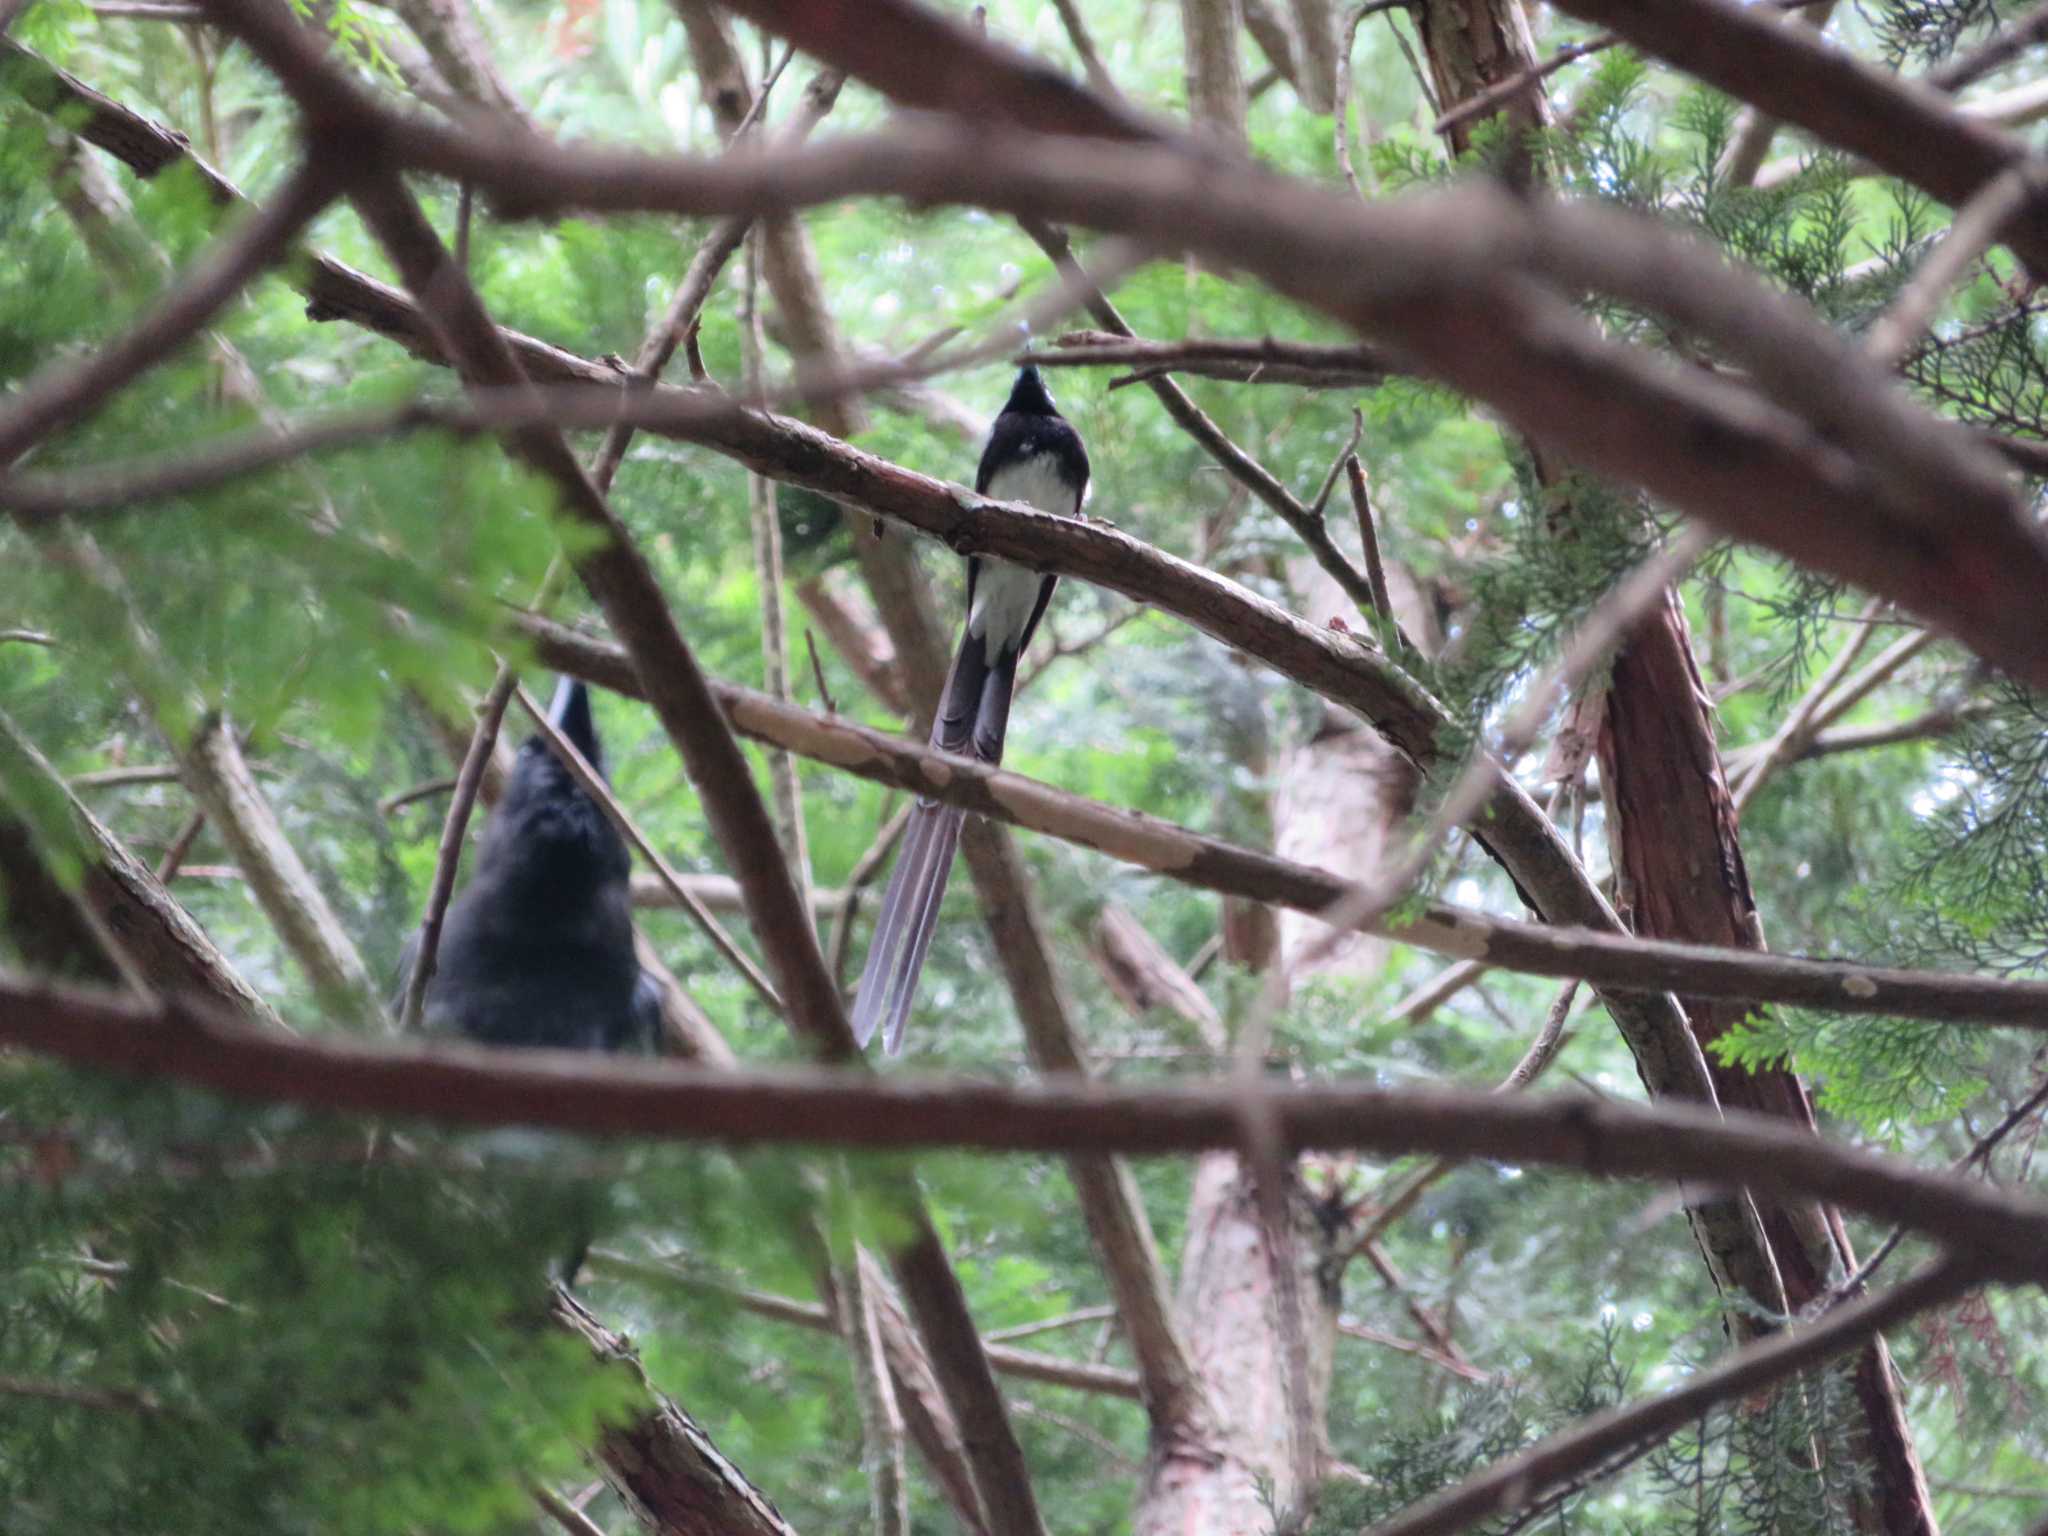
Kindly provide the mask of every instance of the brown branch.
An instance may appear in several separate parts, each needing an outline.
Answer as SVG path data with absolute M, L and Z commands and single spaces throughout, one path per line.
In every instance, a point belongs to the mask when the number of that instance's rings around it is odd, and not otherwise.
M 1968 1265 L 1951 1259 L 1937 1262 L 1892 1290 L 1845 1305 L 1813 1322 L 1741 1348 L 1720 1364 L 1661 1396 L 1597 1415 L 1481 1472 L 1391 1520 L 1372 1527 L 1367 1536 L 1450 1536 L 1490 1517 L 1520 1509 L 1551 1488 L 1640 1443 L 1660 1439 L 1695 1422 L 1716 1405 L 1761 1391 L 1793 1374 L 1856 1347 L 1873 1336 L 1969 1289 L 1975 1279 Z
M 718 874 L 694 874 L 672 870 L 675 884 L 655 873 L 634 875 L 631 888 L 632 900 L 636 908 L 651 910 L 674 910 L 683 906 L 675 886 L 680 886 L 693 902 L 712 912 L 744 914 L 740 885 L 732 877 Z M 845 908 L 848 895 L 845 889 L 822 887 L 812 892 L 812 905 L 821 914 L 836 914 Z
M 673 1285 L 719 1295 L 756 1315 L 819 1332 L 837 1332 L 838 1325 L 825 1307 L 792 1298 L 723 1283 L 676 1264 L 639 1259 L 598 1249 L 590 1256 L 594 1268 L 617 1276 Z M 997 1333 L 986 1336 L 990 1362 L 1003 1374 L 1134 1401 L 1141 1397 L 1137 1373 L 1115 1367 L 1069 1360 L 1040 1352 L 1003 1347 Z
M 1737 949 L 1637 939 L 1619 934 L 1521 923 L 1433 902 L 1412 919 L 1364 930 L 1453 958 L 1531 974 L 1581 978 L 1609 991 L 1786 1003 L 1832 1011 L 2048 1029 L 2048 983 L 1886 968 Z M 720 683 L 714 690 L 736 731 L 883 784 L 957 804 L 978 815 L 1073 842 L 1197 887 L 1316 915 L 1330 908 L 1351 887 L 1324 871 L 1194 833 L 1136 811 L 1104 806 L 1013 773 L 947 755 L 843 719 L 780 705 L 751 690 Z M 522 624 L 548 665 L 634 697 L 639 688 L 620 649 L 537 619 Z
M 1436 134 L 1447 135 L 1460 126 L 1498 110 L 1514 97 L 1571 64 L 1615 45 L 1620 40 L 1613 32 L 1604 32 L 1584 41 L 1560 47 L 1550 58 L 1525 68 L 1465 100 L 1440 116 L 1431 129 Z
M 904 105 L 930 111 L 963 113 L 985 122 L 992 118 L 1041 132 L 1082 134 L 1118 139 L 1150 138 L 1172 130 L 1117 100 L 1089 92 L 1039 60 L 986 37 L 975 29 L 909 0 L 868 0 L 854 11 L 804 0 L 728 0 L 727 8 L 790 41 L 803 53 L 835 64 Z
M 844 1011 L 751 775 L 644 558 L 552 427 L 537 424 L 512 436 L 514 452 L 556 487 L 562 512 L 600 537 L 578 560 L 579 575 L 631 651 L 653 707 L 698 787 L 711 827 L 740 881 L 749 916 L 774 968 L 791 1026 L 821 1060 L 845 1061 L 857 1055 Z M 884 1175 L 875 1184 L 911 1232 L 891 1256 L 955 1417 L 996 1536 L 1041 1536 L 1042 1529 L 1024 1460 L 942 1245 L 912 1183 Z M 403 185 L 388 173 L 369 177 L 352 195 L 356 207 L 441 332 L 467 384 L 525 388 L 521 366 Z M 326 66 L 318 48 L 288 17 L 256 0 L 213 0 L 212 9 L 274 71 L 305 112 L 315 132 L 361 133 L 375 121 L 375 108 Z
M 1956 55 L 1926 76 L 1926 83 L 1939 90 L 1950 92 L 1958 91 L 2006 65 L 2027 49 L 2048 38 L 2048 6 L 2037 5 L 2014 20 L 1972 51 Z
M 1553 1001 L 1536 1036 L 1495 1092 L 1515 1092 L 1527 1087 L 1547 1070 L 1564 1043 L 1564 1027 L 1580 984 L 1569 981 Z M 1455 1160 L 1439 1157 L 1404 1179 L 1394 1193 L 1384 1199 L 1372 1196 L 1374 1208 L 1362 1231 L 1351 1241 L 1354 1255 L 1380 1238 L 1407 1213 L 1426 1191 L 1458 1168 Z
M 340 187 L 327 160 L 308 161 L 292 174 L 276 199 L 217 242 L 196 261 L 185 278 L 114 339 L 78 360 L 53 363 L 19 387 L 0 411 L 0 467 L 9 466 L 46 437 L 79 420 L 196 334 L 253 279 L 285 254 L 303 229 L 333 201 Z
M 1134 1177 L 1125 1163 L 1109 1157 L 1078 1155 L 1068 1159 L 1068 1171 L 1093 1246 L 1119 1310 L 1124 1334 L 1132 1349 L 1154 1433 L 1164 1442 L 1195 1433 L 1208 1419 L 1210 1408 L 1198 1368 L 1174 1319 L 1169 1285 Z M 962 844 L 996 953 L 1010 988 L 1033 1063 L 1040 1073 L 1059 1077 L 1087 1075 L 1078 1037 L 1014 841 L 1002 826 L 975 819 L 964 830 Z
M 1340 1319 L 1336 1327 L 1340 1335 L 1413 1356 L 1464 1380 L 1477 1383 L 1488 1383 L 1492 1378 L 1490 1374 L 1473 1366 L 1461 1358 L 1446 1354 L 1432 1346 L 1389 1333 L 1360 1323 Z
M 1054 7 L 1093 89 L 1104 96 L 1114 98 L 1120 94 L 1099 54 L 1090 30 L 1076 0 L 1053 0 Z
M 1398 631 L 1389 593 L 1375 520 L 1371 505 L 1366 473 L 1355 453 L 1347 454 L 1344 466 L 1349 491 L 1359 529 L 1374 614 L 1379 622 Z
M 1165 376 L 1150 376 L 1145 381 L 1171 417 L 1235 479 L 1285 521 L 1349 598 L 1363 610 L 1370 602 L 1370 588 L 1330 538 L 1325 520 L 1303 504 L 1260 464 L 1236 445 L 1178 385 Z M 1025 230 L 1070 281 L 1085 281 L 1085 275 L 1065 233 L 1037 216 L 1023 219 Z M 1113 334 L 1128 338 L 1135 335 L 1111 301 L 1097 287 L 1084 289 L 1090 310 Z
M 1757 405 L 1728 381 L 1671 371 L 1593 336 L 1559 305 L 1522 288 L 1489 305 L 1468 268 L 1472 251 L 1510 248 L 1525 214 L 1477 189 L 1378 209 L 1372 231 L 1390 238 L 1381 250 L 1354 221 L 1337 231 L 1325 193 L 1202 165 L 1203 197 L 1188 199 L 1184 175 L 1154 158 L 1161 152 L 1089 147 L 1089 157 L 1137 155 L 1145 164 L 1099 164 L 1104 180 L 1077 187 L 1061 157 L 1038 151 L 1009 158 L 986 136 L 956 147 L 891 136 L 885 148 L 842 143 L 726 181 L 719 169 L 635 156 L 592 157 L 496 140 L 487 152 L 455 130 L 411 123 L 407 138 L 439 146 L 429 157 L 457 176 L 488 169 L 494 182 L 537 196 L 610 205 L 774 205 L 860 190 L 909 190 L 930 198 L 942 171 L 980 200 L 1128 228 L 1153 222 L 1249 266 L 1333 312 L 1400 333 L 1437 373 L 1491 398 L 1527 429 L 1550 437 L 1586 466 L 1632 479 L 1747 537 L 1940 616 L 1973 644 L 2025 675 L 2048 674 L 2030 616 L 2043 562 L 2037 541 L 2022 532 L 2001 483 L 1985 516 L 1962 507 L 1993 489 L 1973 464 L 1961 473 L 1945 440 L 1934 464 L 1896 484 L 1863 483 L 1867 470 Z M 1834 391 L 1844 347 L 1833 333 L 1695 252 L 1672 290 L 1697 285 L 1719 301 L 1736 281 L 1742 300 L 1720 317 L 1814 375 L 1804 394 L 1858 445 L 1878 442 L 1880 463 L 1920 449 L 1941 424 L 1884 394 L 1873 412 L 1868 390 Z M 439 345 L 397 295 L 332 263 L 315 263 L 309 286 L 322 313 L 351 315 L 433 356 Z M 1630 223 L 1579 209 L 1577 281 L 1590 254 L 1605 257 L 1603 275 L 1629 288 L 1668 270 L 1677 247 L 1611 240 Z M 525 338 L 505 337 L 536 376 L 617 383 L 617 374 Z M 114 143 L 134 144 L 133 125 L 94 113 L 85 128 Z M 1460 304 L 1448 313 L 1420 300 L 1413 282 L 1454 287 Z M 1520 334 L 1537 346 L 1522 373 L 1501 335 Z M 745 461 L 742 433 L 700 434 Z M 1366 296 L 1383 285 L 1402 301 L 1381 310 Z M 1937 480 L 1944 486 L 1938 509 L 1918 493 Z M 1898 521 L 1871 517 L 1895 497 Z M 1674 451 L 1673 444 L 1711 443 L 1713 452 Z M 1956 538 L 1957 517 L 1968 517 L 1969 539 Z M 39 80 L 43 100 L 63 83 Z M 1914 430 L 1896 433 L 1904 409 Z M 1427 244 L 1456 235 L 1454 249 Z
M 1831 1143 L 1775 1117 L 1673 1104 L 1638 1105 L 1583 1098 L 1232 1081 L 1147 1088 L 1053 1079 L 1011 1085 L 972 1079 L 891 1077 L 820 1068 L 726 1071 L 535 1050 L 512 1052 L 452 1043 L 423 1047 L 381 1046 L 333 1033 L 301 1038 L 231 1022 L 183 997 L 151 1003 L 0 975 L 0 1041 L 102 1070 L 188 1082 L 242 1099 L 470 1125 L 518 1125 L 699 1143 L 823 1145 L 876 1150 L 948 1146 L 999 1151 L 1118 1152 L 1163 1155 L 1238 1147 L 1248 1100 L 1271 1114 L 1287 1149 L 1350 1149 L 1382 1155 L 1415 1151 L 1580 1169 L 1600 1176 L 1738 1183 L 1778 1197 L 1812 1196 L 1904 1223 L 1970 1255 L 1989 1280 L 2048 1283 L 2048 1201 Z
M 163 1405 L 154 1393 L 137 1388 L 101 1387 L 8 1374 L 0 1376 L 0 1397 L 26 1398 L 101 1411 L 154 1415 L 162 1411 Z
M 609 1424 L 601 1431 L 595 1450 L 607 1477 L 652 1536 L 795 1536 L 773 1504 L 718 1450 L 702 1427 L 677 1403 L 654 1389 L 626 1337 L 608 1328 L 564 1290 L 556 1288 L 551 1302 L 554 1322 L 584 1340 L 599 1358 L 631 1376 L 642 1398 L 624 1422 Z
M 193 993 L 213 1004 L 266 1025 L 282 1027 L 269 1005 L 247 984 L 163 885 L 65 785 L 50 763 L 4 712 L 0 712 L 0 783 L 0 883 L 7 897 L 0 910 L 17 953 L 31 965 L 58 974 L 80 976 L 108 984 L 129 980 L 160 991 Z M 63 816 L 40 815 L 33 825 L 10 814 L 10 793 L 31 795 Z
M 458 769 L 437 850 L 435 869 L 400 1010 L 399 1029 L 409 1035 L 420 1028 L 426 994 L 437 969 L 439 943 L 470 818 L 498 738 L 504 714 L 517 683 L 517 674 L 502 664 L 478 711 L 478 719 Z
M 834 977 L 843 980 L 846 972 L 854 923 L 862 897 L 877 878 L 909 823 L 913 805 L 905 804 L 889 817 L 850 871 L 830 937 L 828 957 Z
M 2025 143 L 2004 131 L 1967 117 L 1936 92 L 1871 66 L 1804 26 L 1730 0 L 1561 0 L 1561 11 L 1613 29 L 1633 45 L 1919 187 L 1957 209 L 2008 168 L 2029 158 Z M 2014 249 L 2035 272 L 2048 272 L 2048 206 L 2036 200 L 2007 231 Z

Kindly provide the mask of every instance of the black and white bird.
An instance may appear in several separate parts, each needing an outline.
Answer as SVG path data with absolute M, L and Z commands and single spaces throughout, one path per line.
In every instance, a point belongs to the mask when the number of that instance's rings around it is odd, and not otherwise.
M 617 829 L 537 734 L 524 742 L 489 822 L 475 874 L 448 910 L 421 1013 L 425 1030 L 490 1045 L 617 1051 L 653 1049 L 659 1033 L 659 991 L 637 960 L 630 904 L 630 853 Z M 563 677 L 550 704 L 549 720 L 602 775 L 603 757 L 586 685 Z M 401 958 L 401 997 L 413 965 L 416 935 Z
M 968 620 L 930 733 L 931 746 L 993 765 L 1001 761 L 1017 666 L 1052 596 L 1057 580 L 989 557 L 968 558 Z M 898 1051 L 948 879 L 966 812 L 928 799 L 917 802 L 877 922 L 855 1001 L 852 1023 L 863 1047 L 881 1026 L 889 1053 Z M 1078 515 L 1088 495 L 1090 467 L 1080 436 L 1060 414 L 1036 367 L 1025 365 L 993 426 L 979 465 L 975 488 L 982 495 L 1065 516 Z

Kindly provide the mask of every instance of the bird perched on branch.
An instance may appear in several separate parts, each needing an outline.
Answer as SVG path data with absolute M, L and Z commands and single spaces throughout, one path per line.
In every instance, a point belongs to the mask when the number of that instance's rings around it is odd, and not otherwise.
M 630 854 L 620 833 L 542 738 L 536 734 L 521 745 L 506 787 L 490 818 L 476 872 L 449 907 L 420 1016 L 426 1031 L 495 1046 L 653 1052 L 660 1036 L 660 993 L 637 959 L 630 904 Z M 547 717 L 600 775 L 604 758 L 585 684 L 562 678 Z M 412 972 L 418 941 L 416 934 L 400 958 L 400 997 Z M 588 1244 L 584 1240 L 572 1252 L 562 1278 L 572 1282 Z
M 929 737 L 931 746 L 991 764 L 1000 763 L 1018 664 L 1052 596 L 1057 580 L 992 558 L 968 558 L 968 616 Z M 852 1027 L 864 1047 L 880 1025 L 890 1054 L 897 1052 L 934 930 L 966 812 L 931 800 L 918 801 L 877 920 L 855 1001 Z M 1090 467 L 1080 436 L 1060 414 L 1036 367 L 1026 364 L 994 425 L 977 470 L 977 493 L 1064 516 L 1078 516 L 1088 494 Z

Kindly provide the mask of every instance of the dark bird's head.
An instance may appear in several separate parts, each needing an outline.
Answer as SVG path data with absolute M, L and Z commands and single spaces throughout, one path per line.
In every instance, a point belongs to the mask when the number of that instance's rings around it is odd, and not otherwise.
M 1037 367 L 1031 364 L 1026 364 L 1021 367 L 1011 394 L 1003 409 L 1005 413 L 1046 416 L 1059 416 L 1059 411 Z
M 504 794 L 492 815 L 479 872 L 557 883 L 570 890 L 628 878 L 631 859 L 622 837 L 542 737 L 536 734 L 521 745 Z M 586 684 L 564 677 L 559 682 L 547 717 L 603 778 L 604 760 Z

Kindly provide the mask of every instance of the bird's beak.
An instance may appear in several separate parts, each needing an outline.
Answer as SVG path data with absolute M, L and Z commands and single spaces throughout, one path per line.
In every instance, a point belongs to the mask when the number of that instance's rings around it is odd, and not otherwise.
M 565 677 L 560 677 L 548 714 L 549 722 L 566 737 L 593 766 L 601 765 L 601 749 L 596 732 L 587 686 L 582 681 Z

